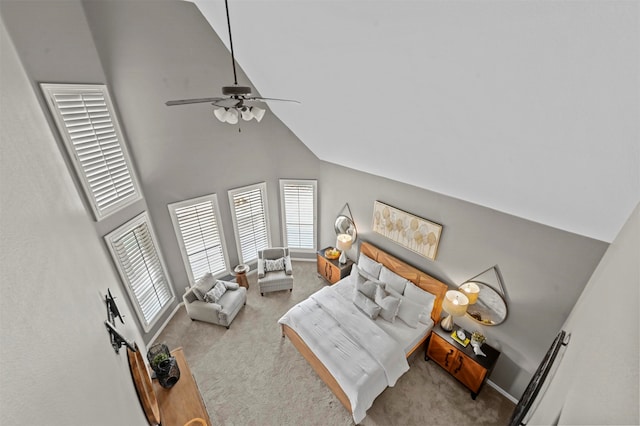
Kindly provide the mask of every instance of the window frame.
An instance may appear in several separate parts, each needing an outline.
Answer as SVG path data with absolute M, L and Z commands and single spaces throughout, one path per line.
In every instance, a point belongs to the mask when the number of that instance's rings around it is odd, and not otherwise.
M 302 253 L 315 253 L 318 239 L 317 236 L 318 221 L 317 202 L 317 180 L 313 179 L 279 179 L 280 195 L 281 219 L 282 240 L 284 245 L 290 248 L 290 251 Z M 313 190 L 313 225 L 313 242 L 311 248 L 295 247 L 290 244 L 287 231 L 287 224 L 285 194 L 285 187 L 288 185 L 311 186 Z
M 130 301 L 133 306 L 139 321 L 145 332 L 149 332 L 158 322 L 172 305 L 176 298 L 172 283 L 166 267 L 151 221 L 148 213 L 145 211 L 112 231 L 103 237 L 106 243 L 114 263 Z M 153 243 L 155 255 L 156 255 L 170 294 L 170 298 L 166 302 L 149 322 L 147 322 L 139 302 L 130 283 L 129 278 L 123 267 L 121 260 L 117 253 L 116 242 L 139 226 L 144 223 L 149 233 L 149 237 Z
M 67 84 L 39 83 L 52 117 L 53 118 L 69 159 L 72 164 L 85 196 L 91 208 L 95 220 L 100 221 L 130 205 L 142 199 L 143 196 L 132 158 L 130 154 L 113 104 L 107 86 L 103 84 Z M 133 192 L 105 208 L 100 207 L 97 195 L 92 188 L 90 180 L 85 168 L 87 164 L 80 160 L 79 154 L 75 144 L 70 135 L 69 129 L 56 100 L 54 96 L 65 95 L 87 95 L 92 93 L 99 94 L 103 97 L 120 151 L 127 170 Z M 92 131 L 97 130 L 92 121 L 91 126 Z M 108 182 L 113 183 L 111 175 Z M 104 157 L 104 151 L 100 151 L 100 154 Z
M 241 239 L 239 233 L 239 229 L 237 215 L 234 200 L 234 196 L 239 193 L 252 191 L 256 189 L 260 190 L 262 201 L 266 231 L 267 247 L 271 247 L 272 238 L 271 237 L 271 230 L 268 205 L 267 186 L 265 181 L 258 183 L 237 188 L 228 191 L 229 203 L 233 225 L 239 263 L 244 264 L 257 262 L 257 253 L 256 257 L 248 260 L 243 257 Z
M 187 274 L 189 280 L 190 286 L 194 286 L 196 282 L 196 277 L 194 276 L 189 257 L 185 244 L 184 239 L 176 210 L 186 207 L 192 206 L 203 203 L 207 201 L 211 202 L 216 224 L 216 229 L 223 254 L 225 269 L 212 274 L 215 279 L 230 274 L 230 265 L 227 247 L 222 224 L 217 194 L 216 193 L 168 204 L 168 208 L 171 218 L 183 261 Z

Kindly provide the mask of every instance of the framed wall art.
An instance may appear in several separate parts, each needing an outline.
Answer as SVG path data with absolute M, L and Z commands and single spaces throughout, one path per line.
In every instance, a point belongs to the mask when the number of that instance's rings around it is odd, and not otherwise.
M 435 260 L 442 231 L 442 225 L 430 221 L 416 216 L 378 201 L 375 201 L 373 212 L 373 231 L 390 239 L 396 243 L 431 260 Z

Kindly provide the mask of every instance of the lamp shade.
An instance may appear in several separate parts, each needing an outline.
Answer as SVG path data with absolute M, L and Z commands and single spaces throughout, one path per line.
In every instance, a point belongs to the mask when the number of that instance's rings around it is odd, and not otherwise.
M 337 237 L 336 248 L 341 251 L 349 250 L 351 248 L 353 241 L 352 237 L 348 234 L 339 234 Z
M 461 316 L 465 315 L 469 301 L 468 297 L 460 291 L 454 290 L 450 290 L 446 292 L 443 302 L 442 308 L 448 313 L 452 316 Z
M 264 109 L 257 107 L 252 107 L 252 111 L 253 115 L 257 122 L 260 122 L 265 114 L 265 109 Z
M 460 286 L 459 290 L 467 296 L 469 300 L 469 304 L 475 304 L 478 298 L 480 289 L 476 283 L 472 282 L 467 282 Z

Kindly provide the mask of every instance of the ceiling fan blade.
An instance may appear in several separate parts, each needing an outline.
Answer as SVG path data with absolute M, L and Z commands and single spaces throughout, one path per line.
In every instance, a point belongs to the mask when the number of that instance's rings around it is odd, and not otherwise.
M 228 98 L 215 97 L 213 98 L 199 98 L 191 99 L 177 100 L 167 101 L 166 104 L 168 106 L 183 105 L 187 104 L 200 103 L 211 103 L 225 100 Z
M 250 96 L 248 97 L 244 97 L 245 102 L 246 101 L 258 101 L 262 102 L 271 101 L 275 101 L 292 102 L 300 104 L 302 102 L 300 102 L 296 100 L 282 99 L 274 98 L 258 97 L 254 96 Z
M 228 108 L 232 108 L 237 106 L 243 101 L 239 99 L 229 98 L 220 98 L 214 102 L 212 102 L 212 105 L 219 107 Z

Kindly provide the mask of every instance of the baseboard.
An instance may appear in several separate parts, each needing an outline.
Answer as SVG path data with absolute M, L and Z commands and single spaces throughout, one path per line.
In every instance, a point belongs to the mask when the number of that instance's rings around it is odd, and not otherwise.
M 310 262 L 315 262 L 318 260 L 315 258 L 301 258 L 291 257 L 292 261 Z
M 169 322 L 177 312 L 179 308 L 183 305 L 184 305 L 184 302 L 180 302 L 166 319 L 155 334 L 150 340 L 147 344 L 148 347 L 152 346 L 157 338 L 162 332 Z
M 487 384 L 489 385 L 505 397 L 515 404 L 517 404 L 519 400 L 515 398 L 500 387 L 490 380 L 487 380 Z

